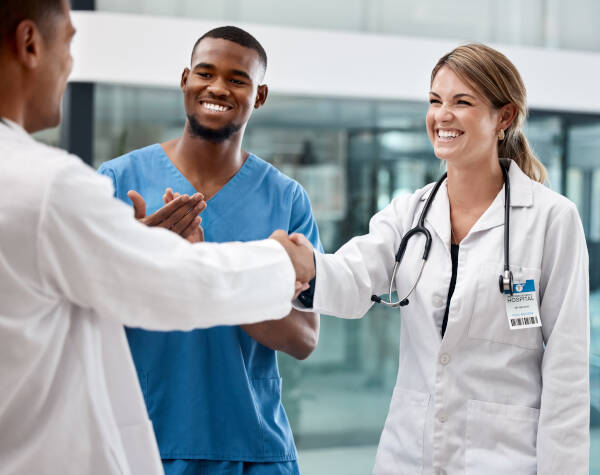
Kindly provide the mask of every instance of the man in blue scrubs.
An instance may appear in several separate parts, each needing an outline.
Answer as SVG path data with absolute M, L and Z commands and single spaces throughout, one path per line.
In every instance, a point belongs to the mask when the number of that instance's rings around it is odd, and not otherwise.
M 281 402 L 281 386 L 275 350 L 283 351 L 298 359 L 305 359 L 316 347 L 319 329 L 319 315 L 293 311 L 283 320 L 236 327 L 219 327 L 215 329 L 164 333 L 128 328 L 127 335 L 150 417 L 153 423 L 166 474 L 250 474 L 263 475 L 298 474 L 297 455 L 290 427 Z M 250 34 L 236 27 L 223 27 L 208 31 L 194 46 L 190 68 L 183 70 L 181 85 L 187 118 L 183 135 L 173 140 L 139 149 L 103 164 L 99 171 L 113 179 L 117 197 L 127 202 L 130 189 L 138 217 L 156 211 L 173 195 L 165 189 L 182 194 L 202 193 L 207 203 L 202 219 L 206 242 L 245 241 L 267 238 L 276 228 L 304 234 L 320 250 L 318 231 L 306 193 L 301 186 L 258 157 L 240 148 L 244 131 L 253 110 L 265 104 L 268 90 L 262 83 L 267 61 L 264 49 Z M 231 299 L 236 300 L 235 289 L 231 289 Z

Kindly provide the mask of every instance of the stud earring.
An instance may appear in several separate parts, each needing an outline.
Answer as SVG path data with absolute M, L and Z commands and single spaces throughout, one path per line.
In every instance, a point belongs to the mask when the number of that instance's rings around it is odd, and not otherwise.
M 500 129 L 498 133 L 498 138 L 499 140 L 503 140 L 505 137 L 505 133 L 503 129 Z

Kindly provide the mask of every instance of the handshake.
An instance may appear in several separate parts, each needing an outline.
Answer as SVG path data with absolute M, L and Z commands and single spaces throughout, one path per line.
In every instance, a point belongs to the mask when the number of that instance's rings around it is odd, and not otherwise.
M 280 243 L 284 248 L 288 254 L 294 268 L 296 275 L 296 279 L 294 299 L 298 296 L 299 293 L 309 288 L 309 283 L 315 276 L 315 269 L 313 251 L 313 247 L 306 237 L 301 234 L 295 233 L 289 236 L 284 230 L 277 230 L 269 237 Z

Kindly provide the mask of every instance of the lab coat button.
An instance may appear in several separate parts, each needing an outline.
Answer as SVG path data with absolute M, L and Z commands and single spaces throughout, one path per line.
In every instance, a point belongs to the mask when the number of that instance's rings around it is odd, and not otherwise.
M 441 356 L 440 354 L 439 360 L 442 365 L 447 365 L 450 361 L 451 359 L 449 354 L 445 353 L 444 352 Z
M 446 470 L 442 469 L 438 469 L 437 471 L 437 475 L 447 475 L 447 474 Z
M 444 423 L 448 420 L 448 417 L 446 413 L 442 412 L 440 412 L 438 416 L 438 418 L 439 422 Z
M 437 296 L 433 296 L 432 301 L 433 306 L 435 307 L 439 307 L 443 306 L 444 302 L 442 297 L 435 295 Z

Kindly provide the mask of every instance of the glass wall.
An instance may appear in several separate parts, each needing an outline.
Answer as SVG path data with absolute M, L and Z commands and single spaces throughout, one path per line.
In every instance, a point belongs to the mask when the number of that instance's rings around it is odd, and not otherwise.
M 97 10 L 185 17 L 219 21 L 224 23 L 242 22 L 334 30 L 358 31 L 419 37 L 490 42 L 582 50 L 600 51 L 600 38 L 597 27 L 597 20 L 600 16 L 600 3 L 595 0 L 532 0 L 525 2 L 518 0 L 497 1 L 493 0 L 461 0 L 460 4 L 436 0 L 349 0 L 342 3 L 336 0 L 305 0 L 301 2 L 285 2 L 274 0 L 223 0 L 216 2 L 201 0 L 173 0 L 166 2 L 159 0 L 96 0 Z
M 366 232 L 369 218 L 399 193 L 409 192 L 437 178 L 441 173 L 439 161 L 434 156 L 424 129 L 425 103 L 401 103 L 297 97 L 270 96 L 266 106 L 255 112 L 245 135 L 245 148 L 262 157 L 302 183 L 310 195 L 326 251 L 333 251 L 352 236 Z M 377 306 L 364 319 L 348 321 L 322 316 L 320 344 L 309 360 L 299 362 L 282 354 L 279 359 L 283 383 L 283 400 L 290 419 L 299 451 L 303 474 L 360 475 L 371 472 L 376 448 L 386 415 L 396 375 L 401 315 L 396 312 Z M 600 156 L 600 117 L 551 114 L 532 111 L 527 126 L 527 133 L 535 150 L 548 168 L 551 188 L 568 195 L 579 207 L 588 239 L 591 266 L 592 386 L 592 448 L 594 473 L 600 474 L 600 386 Z M 98 85 L 96 90 L 94 165 L 135 148 L 170 139 L 180 134 L 185 121 L 180 91 L 107 86 Z

